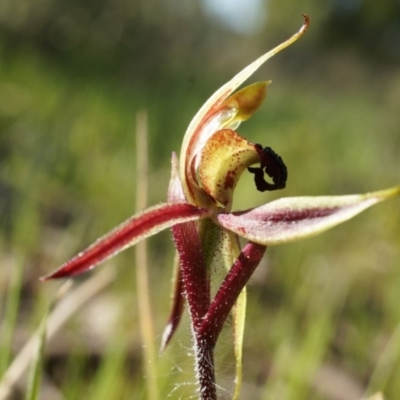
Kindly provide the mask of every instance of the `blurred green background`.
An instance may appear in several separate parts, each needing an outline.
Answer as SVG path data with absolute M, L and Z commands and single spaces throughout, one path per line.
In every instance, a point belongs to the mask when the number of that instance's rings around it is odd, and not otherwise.
M 270 146 L 284 159 L 290 174 L 285 192 L 261 194 L 254 189 L 251 175 L 244 177 L 236 191 L 235 206 L 242 209 L 264 203 L 280 196 L 342 194 L 379 190 L 400 183 L 400 1 L 391 0 L 253 0 L 243 1 L 193 0 L 0 0 L 0 299 L 2 308 L 13 270 L 23 266 L 24 276 L 13 347 L 16 352 L 37 327 L 44 301 L 60 283 L 39 284 L 38 279 L 134 212 L 136 179 L 135 128 L 137 110 L 146 109 L 149 118 L 150 204 L 165 201 L 171 151 L 178 151 L 187 123 L 210 94 L 248 63 L 289 36 L 302 25 L 301 12 L 310 15 L 311 25 L 306 37 L 268 62 L 251 81 L 273 79 L 264 107 L 238 131 L 250 140 Z M 400 203 L 395 200 L 377 207 L 322 236 L 299 243 L 271 249 L 250 283 L 247 327 L 244 346 L 244 380 L 242 399 L 315 399 L 350 400 L 381 389 L 390 400 L 400 398 Z M 135 289 L 135 265 L 131 249 L 101 268 L 116 268 L 116 281 L 82 311 L 48 344 L 44 375 L 66 398 L 145 399 Z M 185 320 L 169 350 L 160 358 L 159 377 L 162 398 L 189 398 L 194 392 L 190 357 L 190 333 Z M 174 250 L 169 232 L 150 239 L 150 280 L 157 348 L 168 312 L 169 286 Z M 234 377 L 230 328 L 225 331 L 218 349 L 218 383 L 230 393 Z M 222 390 L 220 398 L 230 398 Z

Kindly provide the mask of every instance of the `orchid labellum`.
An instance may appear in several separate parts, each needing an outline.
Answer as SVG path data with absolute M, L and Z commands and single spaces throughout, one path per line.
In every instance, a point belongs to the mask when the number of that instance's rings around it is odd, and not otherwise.
M 184 137 L 179 161 L 174 153 L 172 160 L 172 171 L 167 201 L 130 218 L 53 272 L 41 279 L 45 280 L 73 276 L 89 270 L 128 247 L 167 228 L 171 228 L 179 258 L 179 266 L 175 272 L 172 311 L 163 335 L 162 349 L 168 344 L 178 325 L 186 301 L 191 320 L 200 400 L 217 399 L 213 356 L 216 342 L 228 315 L 233 311 L 234 325 L 234 344 L 237 377 L 234 398 L 238 398 L 241 379 L 241 347 L 243 335 L 246 298 L 245 285 L 260 262 L 268 245 L 281 244 L 306 238 L 320 233 L 351 218 L 372 205 L 400 194 L 400 187 L 360 195 L 283 198 L 253 209 L 236 212 L 231 211 L 234 190 L 242 173 L 253 173 L 256 188 L 261 191 L 284 189 L 287 177 L 287 169 L 281 157 L 270 148 L 251 142 L 239 135 L 236 131 L 241 122 L 246 120 L 259 108 L 267 93 L 268 81 L 256 83 L 234 92 L 247 79 L 267 60 L 300 38 L 307 30 L 309 23 L 308 17 L 304 15 L 304 22 L 300 30 L 287 40 L 250 64 L 214 93 L 201 108 L 191 122 Z M 210 273 L 216 268 L 226 268 L 227 274 L 213 298 L 210 289 Z M 240 249 L 239 236 L 249 241 Z

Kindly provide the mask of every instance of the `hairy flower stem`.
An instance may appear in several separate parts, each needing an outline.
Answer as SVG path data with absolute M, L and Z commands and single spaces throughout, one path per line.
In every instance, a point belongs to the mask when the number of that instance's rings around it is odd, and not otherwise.
M 200 390 L 200 400 L 217 400 L 215 382 L 214 353 L 215 341 L 210 347 L 206 337 L 202 337 L 198 333 L 208 309 L 210 305 L 210 289 L 209 278 L 203 254 L 199 235 L 197 231 L 195 223 L 190 222 L 178 225 L 172 228 L 173 237 L 179 254 L 181 269 L 183 288 L 188 302 L 195 344 L 195 357 L 197 377 Z
M 214 365 L 214 349 L 219 335 L 222 329 L 224 323 L 241 292 L 261 260 L 267 247 L 255 243 L 249 242 L 244 248 L 228 273 L 204 317 L 201 325 L 198 330 L 194 320 L 192 320 L 194 330 L 196 367 L 200 389 L 200 400 L 216 400 L 215 368 Z
M 214 351 L 215 345 L 211 346 L 208 342 L 207 337 L 201 337 L 195 333 L 195 343 L 196 341 L 195 349 L 196 365 L 197 377 L 199 386 L 200 400 L 217 400 L 215 373 L 214 360 Z
M 187 298 L 191 319 L 195 333 L 202 324 L 203 318 L 207 312 L 210 304 L 210 288 L 208 274 L 201 248 L 200 238 L 197 231 L 195 223 L 190 222 L 178 225 L 172 228 L 173 237 L 179 254 L 182 278 L 184 291 Z

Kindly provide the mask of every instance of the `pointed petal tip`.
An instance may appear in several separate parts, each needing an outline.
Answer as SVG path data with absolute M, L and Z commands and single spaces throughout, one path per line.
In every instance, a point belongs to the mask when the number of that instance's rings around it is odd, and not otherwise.
M 49 274 L 43 276 L 39 278 L 39 281 L 42 282 L 46 282 L 50 280 L 60 279 L 65 278 L 70 278 L 78 274 L 76 273 L 69 273 L 66 271 L 64 269 L 65 266 L 63 265 L 55 270 L 55 271 Z
M 39 278 L 40 282 L 46 282 L 50 280 L 60 279 L 67 278 L 71 278 L 76 276 L 84 272 L 92 270 L 98 263 L 87 265 L 81 258 L 82 254 L 81 253 L 69 260 L 50 273 Z
M 165 328 L 162 335 L 161 345 L 159 350 L 159 354 L 162 354 L 165 350 L 171 339 L 173 334 L 173 328 L 174 328 L 172 323 L 168 323 Z
M 387 189 L 370 193 L 371 198 L 372 197 L 376 197 L 383 201 L 384 200 L 400 196 L 400 186 L 397 186 Z
M 308 30 L 310 23 L 310 19 L 308 15 L 308 14 L 303 13 L 302 15 L 304 19 L 304 21 L 302 27 L 300 29 L 299 33 L 303 34 Z
M 50 280 L 60 278 L 57 275 L 57 273 L 60 269 L 62 267 L 59 267 L 53 272 L 49 274 L 41 276 L 39 279 L 40 282 L 46 282 Z

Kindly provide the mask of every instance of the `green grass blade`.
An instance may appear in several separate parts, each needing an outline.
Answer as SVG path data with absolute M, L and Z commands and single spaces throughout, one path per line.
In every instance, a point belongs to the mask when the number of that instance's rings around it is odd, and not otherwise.
M 64 297 L 61 301 L 56 301 L 67 291 L 71 281 L 67 281 L 59 290 L 60 295 L 55 300 L 53 304 L 57 303 L 55 308 L 51 312 L 48 317 L 47 326 L 47 340 L 55 335 L 72 315 L 79 311 L 81 307 L 109 284 L 113 280 L 114 276 L 110 270 L 103 270 L 92 278 L 72 291 L 69 295 Z M 37 330 L 29 340 L 23 347 L 5 373 L 0 382 L 0 400 L 8 399 L 12 389 L 20 379 L 22 379 L 37 348 L 37 341 L 41 331 Z
M 160 398 L 157 379 L 156 360 L 156 352 L 154 340 L 154 332 L 150 299 L 150 295 L 148 271 L 148 265 L 147 248 L 145 242 L 140 242 L 135 249 L 135 256 L 137 275 L 137 299 L 141 337 L 143 344 L 143 363 L 146 379 L 147 398 L 150 400 L 157 400 Z M 137 125 L 136 129 L 137 145 L 137 175 L 136 198 L 136 211 L 138 212 L 147 207 L 148 177 L 147 138 L 148 134 L 147 123 L 147 114 L 144 110 L 137 113 Z
M 389 340 L 387 344 L 381 353 L 370 380 L 367 391 L 368 393 L 372 393 L 378 390 L 384 390 L 386 387 L 390 378 L 393 374 L 395 367 L 398 362 L 400 355 L 400 322 L 396 328 Z
M 6 298 L 5 303 L 4 318 L 1 324 L 0 335 L 0 376 L 4 375 L 11 358 L 12 345 L 14 329 L 17 317 L 19 305 L 21 286 L 22 286 L 24 265 L 23 259 L 18 259 L 16 262 L 11 275 L 11 283 Z
M 39 395 L 40 385 L 42 374 L 42 368 L 44 356 L 44 352 L 46 340 L 47 325 L 48 313 L 48 309 L 45 315 L 40 326 L 38 333 L 38 337 L 37 348 L 34 356 L 32 362 L 29 380 L 25 398 L 25 400 L 35 400 L 39 399 Z
M 123 340 L 119 337 L 116 337 L 109 345 L 102 363 L 98 372 L 89 397 L 91 399 L 102 400 L 106 400 L 122 398 L 122 394 L 124 378 L 125 363 L 127 352 L 127 341 Z

